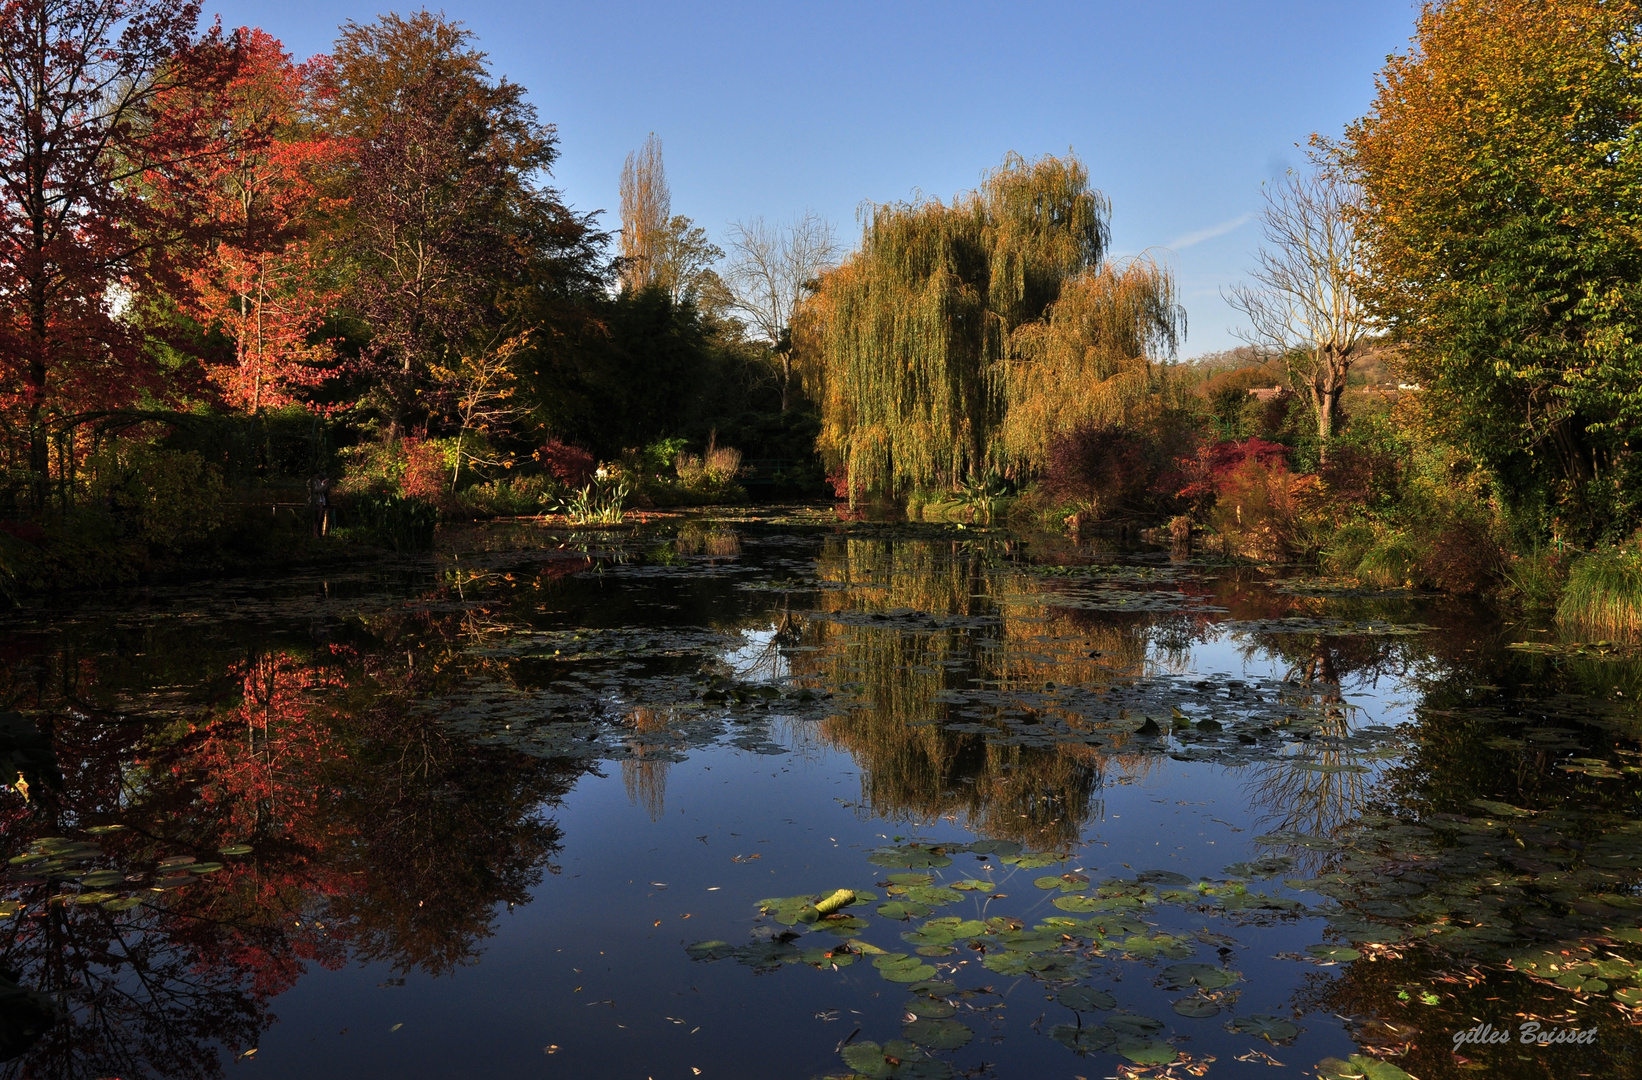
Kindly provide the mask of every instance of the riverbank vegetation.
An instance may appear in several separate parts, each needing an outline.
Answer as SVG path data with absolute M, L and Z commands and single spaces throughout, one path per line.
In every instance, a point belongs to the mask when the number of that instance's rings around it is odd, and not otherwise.
M 54 116 L 40 136 L 0 150 L 5 245 L 0 284 L 13 299 L 0 340 L 0 567 L 12 591 L 335 556 L 350 546 L 422 547 L 437 521 L 542 514 L 609 523 L 638 508 L 834 496 L 854 515 L 878 510 L 928 520 L 1011 520 L 1056 530 L 1157 529 L 1183 551 L 1313 564 L 1366 585 L 1505 594 L 1584 626 L 1608 625 L 1642 598 L 1617 595 L 1642 517 L 1636 472 L 1639 242 L 1627 215 L 1638 183 L 1630 146 L 1642 6 L 1588 1 L 1451 0 L 1425 9 L 1411 50 L 1388 61 L 1364 116 L 1336 139 L 1313 138 L 1310 168 L 1268 185 L 1262 250 L 1229 300 L 1248 317 L 1246 347 L 1182 362 L 1188 322 L 1165 256 L 1110 257 L 1111 206 L 1077 156 L 1007 157 L 968 194 L 869 206 L 852 252 L 817 215 L 732 223 L 720 239 L 673 207 L 660 138 L 652 135 L 622 167 L 618 228 L 571 206 L 551 183 L 557 133 L 456 22 L 424 12 L 345 25 L 330 52 L 299 63 L 262 30 L 199 31 L 194 6 L 18 7 L 4 48 L 55 73 L 38 87 L 19 74 L 0 77 L 0 112 L 15 131 Z M 122 88 L 107 109 L 81 108 L 108 85 Z

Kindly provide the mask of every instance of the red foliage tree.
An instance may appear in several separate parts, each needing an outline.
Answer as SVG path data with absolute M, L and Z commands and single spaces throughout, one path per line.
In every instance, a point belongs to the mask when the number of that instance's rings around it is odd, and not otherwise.
M 142 196 L 140 178 L 159 175 L 202 152 L 200 146 L 173 126 L 152 124 L 155 102 L 173 86 L 219 79 L 228 55 L 215 33 L 196 42 L 198 0 L 13 0 L 0 8 L 0 332 L 0 404 L 27 433 L 26 465 L 33 478 L 36 506 L 43 505 L 49 461 L 49 423 L 67 413 L 130 403 L 153 378 L 136 334 L 121 316 L 119 295 L 138 293 L 164 262 L 143 257 L 167 233 Z
M 337 292 L 326 281 L 310 229 L 332 206 L 319 187 L 320 173 L 341 161 L 347 144 L 309 123 L 316 76 L 325 69 L 325 59 L 295 65 L 278 40 L 258 29 L 242 28 L 233 36 L 239 59 L 232 76 L 222 86 L 177 86 L 158 100 L 163 122 L 177 127 L 200 126 L 200 136 L 212 140 L 213 152 L 201 158 L 185 181 L 202 247 L 185 274 L 190 291 L 181 298 L 184 310 L 208 327 L 220 327 L 235 343 L 233 363 L 209 365 L 207 373 L 230 405 L 253 413 L 293 402 L 299 390 L 324 382 L 334 349 L 308 340 L 335 303 Z M 161 177 L 156 193 L 163 199 L 172 187 Z

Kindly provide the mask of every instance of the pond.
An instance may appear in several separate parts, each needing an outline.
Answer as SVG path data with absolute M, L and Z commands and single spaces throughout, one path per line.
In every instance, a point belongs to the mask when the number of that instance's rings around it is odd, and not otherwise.
M 59 600 L 4 616 L 0 819 L 9 871 L 0 904 L 0 1068 L 7 1077 L 723 1077 L 1374 1077 L 1641 1075 L 1642 665 L 1627 646 L 1573 642 L 1469 600 L 1356 590 L 1298 574 L 999 530 L 841 523 L 810 511 L 773 512 L 596 533 L 512 522 L 445 531 L 437 554 L 291 575 Z

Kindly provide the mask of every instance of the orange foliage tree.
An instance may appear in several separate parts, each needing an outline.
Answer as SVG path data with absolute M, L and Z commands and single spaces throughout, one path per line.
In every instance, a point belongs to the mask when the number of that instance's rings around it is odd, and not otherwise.
M 348 145 L 311 123 L 308 115 L 326 60 L 322 57 L 298 66 L 277 40 L 260 29 L 245 28 L 234 34 L 239 61 L 232 77 L 222 86 L 180 88 L 164 97 L 161 106 L 173 123 L 202 125 L 215 133 L 215 152 L 201 159 L 194 180 L 202 195 L 195 211 L 203 245 L 185 275 L 191 290 L 182 297 L 184 310 L 209 328 L 221 329 L 234 343 L 233 362 L 208 365 L 207 373 L 230 406 L 253 413 L 294 402 L 302 390 L 323 383 L 335 353 L 330 344 L 311 340 L 338 297 L 322 267 L 313 227 L 334 205 L 319 189 L 323 173 L 341 162 Z

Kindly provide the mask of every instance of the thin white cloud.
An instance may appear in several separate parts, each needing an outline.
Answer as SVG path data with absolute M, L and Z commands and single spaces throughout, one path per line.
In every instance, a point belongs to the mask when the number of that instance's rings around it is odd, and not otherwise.
M 1166 246 L 1173 250 L 1179 251 L 1232 232 L 1248 222 L 1256 215 L 1252 211 L 1201 230 L 1185 233 Z

